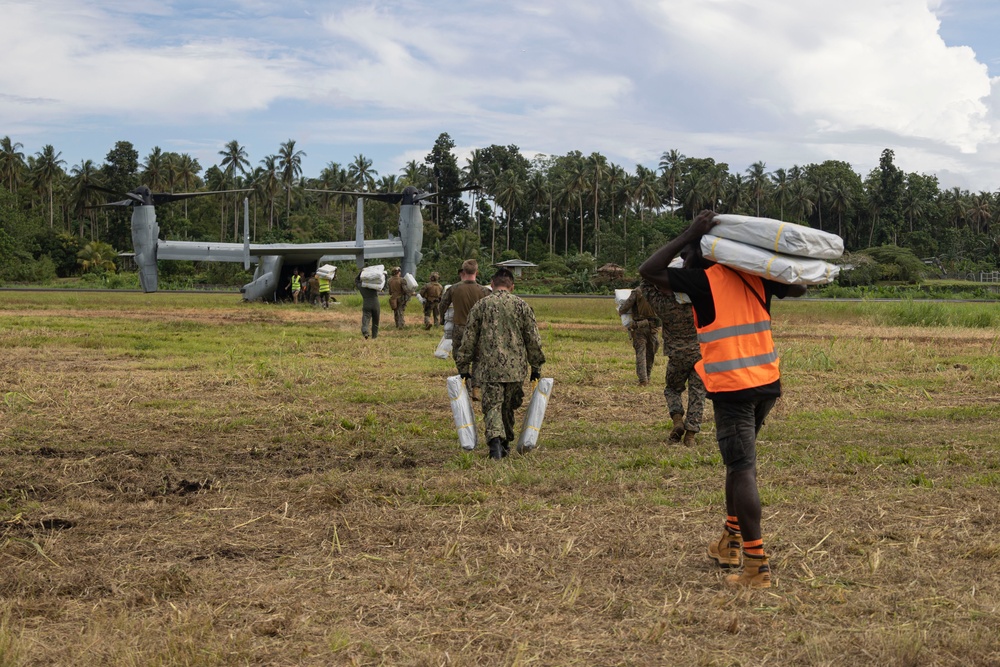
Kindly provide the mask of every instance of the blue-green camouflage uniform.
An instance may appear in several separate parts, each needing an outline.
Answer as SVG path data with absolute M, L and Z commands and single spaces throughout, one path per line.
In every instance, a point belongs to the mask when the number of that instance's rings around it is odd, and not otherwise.
M 703 382 L 694 368 L 695 363 L 702 357 L 693 320 L 693 309 L 691 305 L 678 303 L 674 294 L 665 295 L 644 279 L 639 288 L 662 323 L 664 353 L 668 356 L 664 394 L 670 415 L 679 414 L 684 415 L 684 427 L 686 431 L 699 432 L 703 420 L 706 392 Z M 682 396 L 686 384 L 688 392 L 687 409 L 685 412 Z
M 481 402 L 484 415 L 486 439 L 500 438 L 508 443 L 514 441 L 514 411 L 523 403 L 523 386 L 529 365 L 533 371 L 539 371 L 545 360 L 533 310 L 525 301 L 505 290 L 498 290 L 476 302 L 470 311 L 461 345 L 455 353 L 456 365 L 460 373 L 468 373 L 474 366 L 476 383 L 482 388 Z

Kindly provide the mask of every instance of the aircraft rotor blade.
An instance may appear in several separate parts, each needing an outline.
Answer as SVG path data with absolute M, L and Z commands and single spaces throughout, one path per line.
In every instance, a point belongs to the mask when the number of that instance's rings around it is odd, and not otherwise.
M 369 192 L 347 191 L 328 190 L 318 189 L 307 189 L 305 191 L 329 194 L 341 194 L 380 201 L 388 203 L 398 203 L 402 201 L 403 197 L 403 193 L 385 193 Z

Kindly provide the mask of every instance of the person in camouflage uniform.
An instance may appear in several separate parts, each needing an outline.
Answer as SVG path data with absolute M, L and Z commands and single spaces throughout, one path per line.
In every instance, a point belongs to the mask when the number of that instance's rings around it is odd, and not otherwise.
M 424 327 L 426 331 L 432 327 L 431 319 L 433 315 L 433 326 L 439 326 L 439 306 L 443 292 L 443 288 L 439 281 L 439 275 L 436 271 L 430 274 L 430 280 L 420 289 L 420 296 L 424 299 L 423 306 Z M 441 320 L 443 324 L 443 316 Z
M 492 278 L 493 293 L 476 302 L 470 311 L 461 345 L 456 354 L 456 364 L 463 379 L 470 380 L 474 361 L 476 379 L 482 390 L 481 399 L 490 458 L 495 460 L 508 456 L 510 444 L 514 439 L 514 411 L 523 404 L 526 368 L 530 366 L 530 381 L 540 379 L 540 370 L 545 361 L 533 310 L 525 301 L 513 295 L 513 274 L 507 269 L 501 267 Z
M 673 292 L 662 292 L 644 279 L 638 288 L 663 324 L 663 342 L 664 352 L 668 357 L 664 394 L 674 426 L 668 438 L 670 442 L 682 442 L 687 445 L 694 444 L 696 435 L 700 430 L 700 425 L 703 420 L 706 392 L 703 382 L 694 367 L 701 355 L 693 318 L 693 309 L 689 303 L 680 303 Z M 686 384 L 688 393 L 687 408 L 685 412 L 682 396 Z
M 466 327 L 468 315 L 475 303 L 490 293 L 486 287 L 479 285 L 477 281 L 478 269 L 478 262 L 474 259 L 467 259 L 462 264 L 459 274 L 461 281 L 451 286 L 443 294 L 439 307 L 441 321 L 444 322 L 448 309 L 452 307 L 452 328 L 451 332 L 452 346 L 452 356 L 455 357 L 457 350 L 461 347 Z M 476 380 L 475 363 L 471 371 L 473 378 L 468 382 L 470 398 L 474 401 L 480 400 L 480 390 Z
M 649 381 L 649 373 L 653 367 L 656 353 L 659 347 L 658 333 L 660 324 L 655 313 L 640 290 L 636 287 L 619 309 L 619 315 L 631 314 L 632 320 L 628 327 L 636 357 L 636 373 L 640 385 L 647 385 Z
M 405 327 L 405 310 L 410 297 L 404 279 L 401 275 L 399 266 L 392 269 L 392 274 L 387 284 L 387 288 L 389 295 L 389 304 L 393 311 L 395 325 L 397 329 L 401 329 Z

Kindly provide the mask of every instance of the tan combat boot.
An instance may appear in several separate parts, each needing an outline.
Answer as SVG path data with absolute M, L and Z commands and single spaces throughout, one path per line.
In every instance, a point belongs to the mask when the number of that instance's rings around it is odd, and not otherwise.
M 680 442 L 685 433 L 683 414 L 679 413 L 673 413 L 671 416 L 674 425 L 668 438 L 668 442 L 678 443 Z
M 753 589 L 762 589 L 771 587 L 771 578 L 767 556 L 757 557 L 746 555 L 744 557 L 744 569 L 742 573 L 738 575 L 728 575 L 725 579 L 726 585 L 736 587 L 745 587 Z
M 480 388 L 477 386 L 472 386 L 469 392 L 471 400 L 476 401 L 480 401 Z
M 715 560 L 719 566 L 724 568 L 739 567 L 741 562 L 742 538 L 741 534 L 734 534 L 724 529 L 722 536 L 716 541 L 709 543 L 707 552 L 710 559 Z
M 696 437 L 697 433 L 694 431 L 685 431 L 682 444 L 686 446 L 692 446 L 696 444 Z

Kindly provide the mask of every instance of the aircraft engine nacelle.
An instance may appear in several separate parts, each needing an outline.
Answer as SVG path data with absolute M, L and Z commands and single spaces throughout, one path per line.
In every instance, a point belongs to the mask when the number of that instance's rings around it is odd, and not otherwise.
M 274 299 L 283 262 L 282 256 L 269 255 L 261 257 L 254 274 L 254 280 L 240 288 L 245 301 L 255 301 L 263 299 Z
M 150 205 L 133 206 L 131 229 L 135 260 L 138 270 L 141 288 L 145 292 L 155 292 L 158 288 L 157 257 L 157 249 L 159 230 L 156 218 L 155 207 Z
M 403 258 L 401 264 L 401 268 L 403 275 L 408 273 L 416 277 L 416 269 L 422 259 L 423 225 L 423 219 L 420 206 L 417 204 L 401 206 L 399 223 L 400 237 L 403 247 Z

